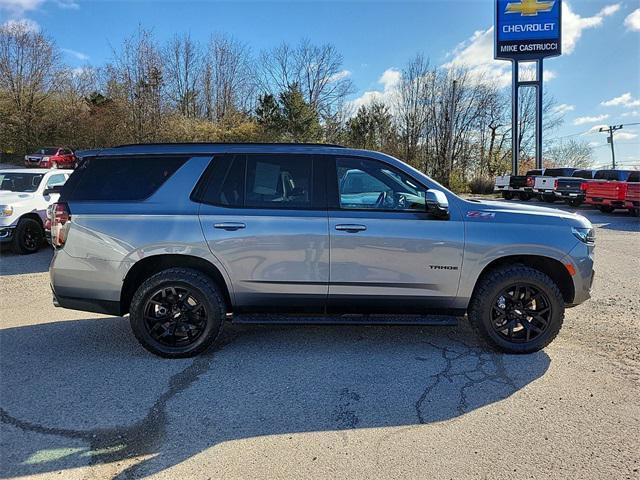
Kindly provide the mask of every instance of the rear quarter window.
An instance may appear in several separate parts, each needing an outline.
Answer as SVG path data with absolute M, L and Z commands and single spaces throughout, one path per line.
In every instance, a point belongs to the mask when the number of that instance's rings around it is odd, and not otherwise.
M 139 157 L 91 157 L 85 160 L 74 172 L 66 183 L 62 193 L 61 201 L 129 201 L 142 200 L 153 194 L 165 182 L 187 161 L 188 157 L 175 157 L 155 156 Z
M 634 171 L 635 172 L 631 172 L 627 181 L 630 182 L 640 182 L 640 172 Z

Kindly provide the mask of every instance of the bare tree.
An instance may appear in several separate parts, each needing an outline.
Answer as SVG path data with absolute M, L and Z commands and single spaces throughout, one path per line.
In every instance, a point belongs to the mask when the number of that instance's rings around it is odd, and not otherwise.
M 139 142 L 148 142 L 158 140 L 161 134 L 163 77 L 162 60 L 159 50 L 150 31 L 139 28 L 136 33 L 124 41 L 121 51 L 114 53 L 114 61 L 107 66 L 108 76 L 108 96 L 124 102 L 126 115 L 125 120 L 126 129 L 132 141 Z
M 285 91 L 292 85 L 297 84 L 304 95 L 304 100 L 322 116 L 327 117 L 335 115 L 341 108 L 347 96 L 353 93 L 354 89 L 349 72 L 343 68 L 343 57 L 332 44 L 314 45 L 308 40 L 303 40 L 294 48 L 285 42 L 269 51 L 263 51 L 259 57 L 260 70 L 259 75 L 261 88 L 274 95 L 280 92 Z
M 592 153 L 593 155 L 593 149 L 587 142 L 573 139 L 569 139 L 565 141 L 562 139 L 553 144 L 545 153 L 546 166 L 583 168 L 588 168 L 592 166 L 593 162 Z
M 29 28 L 25 23 L 14 22 L 0 26 L 0 91 L 2 102 L 7 104 L 9 111 L 0 115 L 0 126 L 4 133 L 13 132 L 13 143 L 24 151 L 35 146 L 40 140 L 38 125 L 44 103 L 57 88 L 59 77 L 59 52 L 54 43 L 44 35 Z
M 201 79 L 201 87 L 203 91 L 203 109 L 205 118 L 217 121 L 225 120 L 240 112 L 245 112 L 251 110 L 255 102 L 255 78 L 252 65 L 250 49 L 243 43 L 231 37 L 223 35 L 214 35 L 210 39 L 203 64 Z
M 423 143 L 423 139 L 427 137 L 430 117 L 433 113 L 433 106 L 438 101 L 437 93 L 433 87 L 433 71 L 430 70 L 429 63 L 421 54 L 412 59 L 402 72 L 400 82 L 395 96 L 392 100 L 392 111 L 394 111 L 404 160 L 408 163 L 425 170 L 429 146 Z M 420 152 L 426 154 L 421 157 Z
M 183 35 L 176 35 L 171 39 L 163 50 L 163 58 L 168 98 L 173 106 L 184 116 L 192 118 L 196 117 L 198 113 L 198 84 L 202 68 L 203 57 L 200 46 L 187 34 Z

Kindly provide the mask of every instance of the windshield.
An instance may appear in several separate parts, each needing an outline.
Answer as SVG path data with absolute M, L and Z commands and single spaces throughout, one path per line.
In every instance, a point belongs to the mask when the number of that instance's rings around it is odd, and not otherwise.
M 57 153 L 58 149 L 56 148 L 43 148 L 41 149 L 40 149 L 35 152 L 36 154 L 47 155 L 54 155 Z
M 4 172 L 0 174 L 0 190 L 4 191 L 21 192 L 35 192 L 43 178 L 43 174 L 29 173 L 10 173 Z

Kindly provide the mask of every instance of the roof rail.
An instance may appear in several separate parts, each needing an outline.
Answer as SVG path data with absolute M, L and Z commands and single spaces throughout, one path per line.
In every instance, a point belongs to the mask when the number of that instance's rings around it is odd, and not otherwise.
M 143 147 L 148 146 L 177 145 L 182 145 L 186 146 L 191 145 L 243 145 L 258 146 L 262 145 L 283 146 L 312 146 L 323 147 L 346 148 L 345 146 L 336 144 L 324 143 L 310 143 L 302 142 L 304 143 L 286 142 L 156 142 L 152 143 L 138 143 L 118 145 L 110 148 L 119 148 L 139 146 Z

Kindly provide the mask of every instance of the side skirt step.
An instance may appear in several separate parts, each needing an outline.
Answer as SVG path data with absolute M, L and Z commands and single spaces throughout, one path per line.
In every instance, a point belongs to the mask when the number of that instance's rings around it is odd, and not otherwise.
M 457 326 L 459 317 L 440 315 L 384 315 L 372 314 L 326 315 L 299 315 L 239 314 L 232 317 L 232 323 L 239 324 L 246 324 L 305 325 L 402 325 L 407 326 L 411 325 L 422 326 Z

